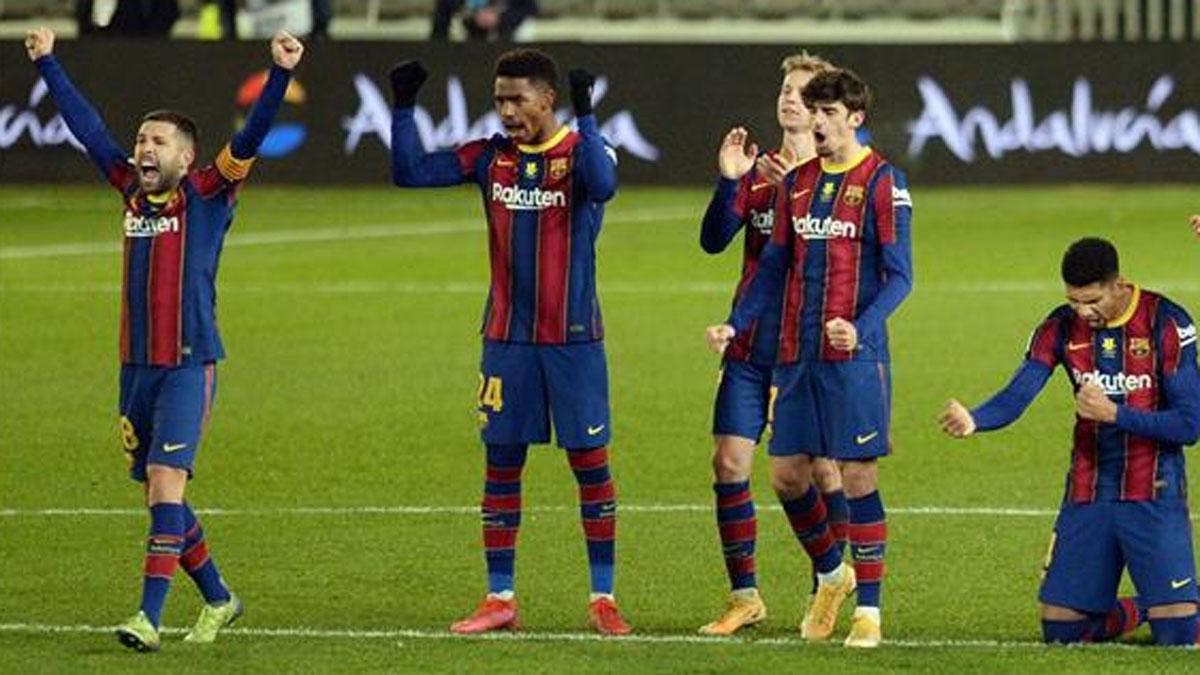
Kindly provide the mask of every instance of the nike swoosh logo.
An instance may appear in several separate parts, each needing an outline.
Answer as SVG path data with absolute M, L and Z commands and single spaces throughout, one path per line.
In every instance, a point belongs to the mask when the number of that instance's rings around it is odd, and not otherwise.
M 1183 580 L 1178 581 L 1174 580 L 1171 581 L 1171 585 L 1173 590 L 1179 589 L 1185 586 L 1191 582 L 1192 578 L 1190 577 Z
M 794 192 L 790 195 L 792 199 L 797 199 L 806 194 L 811 190 L 806 189 Z
M 764 183 L 753 184 L 750 189 L 752 193 L 760 190 L 766 188 L 772 187 L 772 184 L 764 182 Z
M 1076 351 L 1087 348 L 1091 347 L 1091 343 L 1073 343 L 1069 342 L 1067 346 L 1068 351 Z
M 587 429 L 587 433 L 589 436 L 593 436 L 597 435 L 603 431 L 606 425 L 600 425 L 595 427 L 589 426 Z
M 169 453 L 177 451 L 186 448 L 188 444 L 165 444 L 161 447 L 164 453 Z
M 498 159 L 497 158 L 496 165 L 502 167 L 509 167 L 514 166 L 514 162 Z
M 867 443 L 873 439 L 878 436 L 879 432 L 876 431 L 866 435 L 857 435 L 855 439 L 857 445 L 863 445 Z

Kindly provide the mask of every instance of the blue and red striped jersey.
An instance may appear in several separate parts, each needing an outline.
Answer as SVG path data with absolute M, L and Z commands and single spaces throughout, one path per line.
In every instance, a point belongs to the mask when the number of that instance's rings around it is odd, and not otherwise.
M 844 166 L 826 165 L 819 157 L 804 163 L 788 174 L 777 193 L 772 239 L 761 254 L 758 273 L 727 321 L 740 333 L 746 331 L 754 319 L 763 316 L 774 293 L 782 293 L 782 311 L 777 362 L 858 360 L 887 362 L 889 358 L 886 321 L 912 289 L 911 232 L 912 206 L 905 175 L 868 147 L 860 155 Z M 836 317 L 854 323 L 859 347 L 853 352 L 835 350 L 827 341 L 825 324 Z
M 1033 332 L 1026 358 L 1051 370 L 1061 364 L 1075 391 L 1088 382 L 1099 386 L 1119 408 L 1117 423 L 1110 424 L 1076 418 L 1065 499 L 1078 503 L 1106 500 L 1140 501 L 1154 499 L 1162 487 L 1185 489 L 1184 460 L 1181 442 L 1133 433 L 1130 418 L 1171 410 L 1188 412 L 1194 426 L 1200 405 L 1200 391 L 1174 381 L 1181 370 L 1190 372 L 1188 379 L 1195 383 L 1196 361 L 1196 328 L 1185 310 L 1161 295 L 1134 287 L 1133 299 L 1124 315 L 1101 329 L 1093 329 L 1067 305 L 1058 308 Z
M 519 144 L 502 135 L 470 142 L 454 151 L 424 152 L 410 108 L 397 108 L 393 115 L 393 176 L 397 185 L 412 187 L 442 186 L 473 182 L 480 186 L 488 229 L 491 279 L 481 330 L 487 340 L 551 345 L 602 340 L 603 327 L 595 280 L 595 246 L 601 227 L 605 203 L 615 192 L 615 153 L 602 141 L 592 114 L 578 120 L 579 132 L 564 126 L 543 144 L 532 146 Z
M 224 238 L 232 222 L 237 190 L 245 178 L 290 82 L 290 71 L 277 66 L 272 67 L 266 85 L 243 127 L 220 152 L 212 165 L 189 172 L 175 189 L 161 195 L 146 195 L 139 187 L 137 171 L 128 154 L 115 143 L 98 114 L 74 86 L 54 55 L 41 57 L 36 64 L 68 126 L 109 183 L 121 193 L 124 204 L 124 246 L 120 338 L 120 356 L 123 364 L 172 367 L 214 361 L 225 356 L 215 317 L 215 280 Z
M 756 168 L 752 169 L 739 180 L 720 179 L 702 222 L 700 239 L 702 248 L 711 255 L 724 251 L 736 234 L 744 228 L 743 258 L 741 276 L 735 290 L 733 305 L 743 296 L 758 270 L 760 256 L 770 238 L 774 222 L 776 187 L 760 176 Z M 766 301 L 767 309 L 744 331 L 738 333 L 724 354 L 725 360 L 748 361 L 767 366 L 775 363 L 777 353 L 782 293 L 777 293 Z

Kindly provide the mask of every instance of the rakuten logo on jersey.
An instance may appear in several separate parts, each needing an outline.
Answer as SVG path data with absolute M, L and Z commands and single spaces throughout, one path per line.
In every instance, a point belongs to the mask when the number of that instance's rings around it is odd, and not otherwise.
M 1072 369 L 1072 376 L 1078 386 L 1082 386 L 1086 384 L 1093 384 L 1101 388 L 1106 394 L 1111 396 L 1127 394 L 1134 391 L 1151 388 L 1153 384 L 1153 378 L 1150 374 L 1130 375 L 1122 372 L 1113 374 L 1103 373 L 1097 370 L 1089 372 L 1082 372 L 1076 369 Z
M 772 232 L 774 224 L 774 209 L 770 209 L 761 212 L 757 211 L 751 211 L 750 225 L 760 233 L 769 235 Z
M 838 238 L 856 238 L 857 232 L 857 224 L 851 221 L 844 221 L 828 217 L 820 219 L 807 214 L 803 216 L 797 216 L 792 219 L 795 232 L 806 240 L 826 240 Z
M 175 216 L 168 217 L 162 216 L 146 216 L 136 215 L 130 212 L 126 212 L 124 222 L 125 236 L 134 238 L 153 237 L 163 233 L 172 232 L 178 232 L 180 228 L 179 218 Z
M 553 207 L 565 208 L 567 204 L 567 197 L 563 191 L 549 190 L 543 190 L 539 188 L 526 189 L 515 186 L 504 186 L 495 181 L 492 185 L 492 200 L 503 203 L 510 210 L 540 210 Z

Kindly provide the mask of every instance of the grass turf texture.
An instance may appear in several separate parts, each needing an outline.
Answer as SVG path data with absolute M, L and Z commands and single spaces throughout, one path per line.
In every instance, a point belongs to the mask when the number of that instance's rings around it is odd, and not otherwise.
M 473 607 L 485 589 L 477 515 L 483 464 L 473 417 L 479 346 L 477 330 L 486 284 L 486 245 L 476 192 L 263 188 L 246 189 L 221 265 L 218 314 L 230 358 L 219 367 L 219 395 L 188 498 L 199 508 L 235 511 L 202 516 L 215 558 L 249 610 L 237 630 L 207 649 L 184 645 L 170 634 L 158 656 L 126 654 L 109 635 L 79 629 L 53 634 L 12 625 L 108 627 L 136 610 L 145 522 L 137 487 L 126 479 L 116 426 L 119 210 L 116 195 L 102 188 L 0 188 L 0 589 L 0 668 L 8 672 L 163 669 L 185 672 L 289 670 L 677 670 L 711 672 L 801 664 L 830 668 L 1010 671 L 1189 666 L 1196 655 L 1159 649 L 1041 648 L 1034 596 L 1053 516 L 916 512 L 913 506 L 1055 509 L 1068 457 L 1072 405 L 1061 373 L 1015 428 L 959 443 L 940 436 L 933 419 L 949 395 L 972 404 L 1003 384 L 1020 359 L 1028 333 L 1061 298 L 1056 269 L 1066 244 L 1087 233 L 1110 237 L 1121 249 L 1125 273 L 1200 313 L 1200 289 L 1194 277 L 1200 249 L 1184 225 L 1194 195 L 1176 188 L 915 189 L 915 292 L 891 323 L 895 363 L 894 454 L 880 469 L 891 534 L 884 602 L 885 637 L 898 643 L 870 655 L 799 643 L 795 626 L 808 585 L 808 565 L 769 492 L 763 457 L 753 480 L 760 511 L 759 577 L 772 616 L 741 643 L 682 642 L 719 611 L 728 590 L 711 510 L 710 415 L 718 362 L 703 345 L 703 327 L 724 317 L 740 261 L 740 239 L 724 257 L 706 257 L 696 243 L 707 190 L 624 189 L 611 207 L 599 246 L 600 291 L 608 332 L 614 435 L 612 461 L 619 494 L 618 597 L 637 633 L 666 642 L 479 641 L 446 638 L 445 627 Z M 526 513 L 518 546 L 517 583 L 527 635 L 586 634 L 586 564 L 572 477 L 559 450 L 534 451 L 524 480 Z M 164 614 L 167 626 L 190 626 L 199 608 L 198 595 L 180 573 Z M 465 506 L 426 513 L 296 512 L 297 507 Z M 32 511 L 56 507 L 118 509 L 103 515 L 36 515 Z M 48 245 L 84 243 L 84 254 L 49 255 Z M 291 627 L 324 632 L 294 635 L 272 631 Z

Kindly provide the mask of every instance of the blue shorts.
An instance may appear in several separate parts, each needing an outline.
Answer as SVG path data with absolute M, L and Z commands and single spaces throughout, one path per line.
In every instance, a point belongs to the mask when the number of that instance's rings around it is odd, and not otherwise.
M 550 442 L 550 423 L 553 418 L 556 441 L 561 448 L 584 449 L 608 445 L 610 438 L 610 418 L 606 359 L 603 345 L 601 341 L 563 345 L 542 345 L 485 340 L 480 371 L 478 417 L 484 444 L 542 444 Z
M 800 362 L 777 366 L 772 379 L 778 390 L 774 406 L 773 433 L 770 443 L 770 454 L 778 456 L 806 455 L 843 461 L 864 461 L 888 454 L 890 447 L 890 371 L 887 363 L 863 361 L 841 362 Z
M 146 481 L 146 464 L 160 464 L 187 470 L 190 477 L 201 436 L 210 415 L 216 392 L 216 374 L 215 363 L 171 368 L 131 365 L 122 365 L 120 377 L 120 434 L 129 465 L 130 477 L 140 482 Z
M 722 364 L 713 416 L 713 434 L 739 437 L 753 440 L 757 443 L 770 420 L 771 410 L 773 366 L 764 366 L 745 361 L 727 361 Z
M 1048 556 L 1046 573 L 1039 595 L 1040 602 L 1086 612 L 1105 613 L 1114 607 L 1122 571 L 1127 568 L 1144 607 L 1198 601 L 1191 527 L 1186 499 L 1162 498 L 1156 500 L 1131 502 L 1103 501 L 1086 504 L 1064 504 L 1058 516 Z

